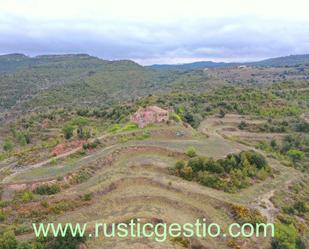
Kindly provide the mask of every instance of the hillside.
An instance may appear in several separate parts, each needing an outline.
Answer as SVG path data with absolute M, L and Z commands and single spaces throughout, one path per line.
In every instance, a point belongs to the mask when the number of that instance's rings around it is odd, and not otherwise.
M 170 91 L 170 85 L 184 84 L 184 82 L 191 81 L 197 83 L 206 81 L 207 75 L 190 73 L 158 72 L 141 66 L 132 61 L 127 60 L 117 61 L 108 61 L 87 55 L 82 54 L 72 55 L 49 55 L 33 57 L 29 57 L 18 54 L 0 56 L 0 109 L 3 115 L 11 115 L 14 113 L 24 111 L 30 111 L 35 108 L 58 106 L 60 107 L 73 104 L 78 105 L 90 104 L 97 105 L 107 105 L 111 102 L 116 102 L 123 99 L 135 98 L 149 94 L 153 92 Z
M 194 69 L 213 68 L 227 68 L 239 66 L 244 65 L 250 66 L 271 67 L 281 67 L 288 66 L 286 67 L 299 66 L 309 66 L 309 55 L 307 54 L 305 55 L 293 55 L 282 57 L 273 58 L 267 59 L 260 61 L 255 62 L 233 63 L 219 62 L 205 61 L 197 62 L 182 64 L 155 64 L 148 67 L 150 68 L 162 70 L 190 70 Z
M 308 66 L 309 64 L 309 54 L 304 54 L 306 55 L 293 55 L 282 57 L 268 59 L 252 63 L 249 63 L 256 66 L 280 67 L 289 66 Z
M 73 104 L 68 108 L 50 108 L 48 112 L 32 112 L 30 116 L 24 114 L 14 121 L 2 126 L 0 130 L 1 151 L 0 156 L 0 241 L 17 241 L 25 244 L 25 248 L 60 249 L 62 244 L 71 243 L 72 248 L 105 249 L 144 249 L 148 248 L 161 249 L 210 249 L 214 248 L 227 249 L 243 248 L 276 249 L 289 242 L 289 249 L 302 249 L 308 246 L 308 195 L 309 191 L 308 172 L 308 124 L 303 117 L 309 110 L 308 95 L 309 83 L 304 81 L 259 85 L 237 85 L 223 86 L 198 92 L 178 91 L 153 94 L 133 100 L 119 100 L 120 103 L 104 107 L 84 105 L 81 109 Z M 72 222 L 87 223 L 91 226 L 96 222 L 117 223 L 140 219 L 142 223 L 192 223 L 200 217 L 219 224 L 225 232 L 232 223 L 255 225 L 262 222 L 273 222 L 279 232 L 273 237 L 233 238 L 229 236 L 198 238 L 168 238 L 161 243 L 151 239 L 112 238 L 94 239 L 89 235 L 91 227 L 84 238 L 75 240 L 70 237 L 36 239 L 30 226 L 34 222 Z M 130 115 L 141 107 L 155 105 L 170 111 L 168 120 L 160 123 L 152 123 L 142 128 L 130 122 Z M 121 62 L 126 69 L 128 62 Z
M 46 105 L 45 95 L 52 96 L 52 101 L 58 103 L 68 103 L 73 100 L 69 96 L 73 94 L 76 99 L 86 96 L 91 99 L 94 93 L 96 97 L 103 94 L 112 87 L 116 91 L 126 88 L 125 83 L 129 88 L 128 82 L 124 83 L 125 80 L 130 81 L 130 78 L 134 78 L 134 82 L 139 85 L 139 74 L 143 83 L 147 78 L 149 71 L 131 61 L 107 61 L 86 55 L 68 55 L 40 56 L 31 58 L 21 55 L 8 55 L 0 57 L 0 67 L 3 71 L 0 74 L 0 109 L 9 109 L 15 106 L 22 106 L 30 101 L 36 96 L 43 94 L 37 98 L 41 101 L 42 105 Z M 65 95 L 61 91 L 66 91 L 71 94 Z
M 132 61 L 127 60 L 115 61 L 108 61 L 84 54 L 50 55 L 45 55 L 33 57 L 18 54 L 0 56 L 0 120 L 6 120 L 16 117 L 21 113 L 58 107 L 58 108 L 74 106 L 78 107 L 89 106 L 107 107 L 125 100 L 137 99 L 149 94 L 171 92 L 176 91 L 199 92 L 226 85 L 239 85 L 256 84 L 265 85 L 283 81 L 301 81 L 309 79 L 309 66 L 300 67 L 294 66 L 277 67 L 267 66 L 240 68 L 236 66 L 228 67 L 224 64 L 208 62 L 204 64 L 215 66 L 207 70 L 203 69 L 185 70 L 157 70 L 147 67 L 143 67 Z M 289 63 L 304 61 L 308 56 L 293 56 L 288 58 Z M 265 65 L 279 64 L 280 58 L 261 62 Z M 195 66 L 201 64 L 196 62 Z

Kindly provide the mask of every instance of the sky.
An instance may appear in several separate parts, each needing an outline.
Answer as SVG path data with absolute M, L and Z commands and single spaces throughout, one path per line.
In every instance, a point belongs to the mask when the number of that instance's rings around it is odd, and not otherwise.
M 44 54 L 87 53 L 107 60 L 130 59 L 144 65 L 168 63 L 172 64 L 199 61 L 253 61 L 273 57 L 294 54 L 309 54 L 309 0 L 303 0 L 168 0 L 71 0 L 0 0 L 0 54 L 15 53 L 22 53 L 32 56 Z

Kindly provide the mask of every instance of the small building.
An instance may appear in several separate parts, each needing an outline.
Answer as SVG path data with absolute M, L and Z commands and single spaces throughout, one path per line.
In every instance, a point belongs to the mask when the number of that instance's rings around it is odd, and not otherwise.
M 245 65 L 242 65 L 238 66 L 238 69 L 244 69 L 249 68 Z
M 154 123 L 158 123 L 163 122 L 168 120 L 168 111 L 161 108 L 157 106 L 147 106 L 149 107 L 142 108 L 140 109 L 131 116 L 131 121 L 137 124 L 138 124 L 139 127 L 142 128 L 149 124 Z

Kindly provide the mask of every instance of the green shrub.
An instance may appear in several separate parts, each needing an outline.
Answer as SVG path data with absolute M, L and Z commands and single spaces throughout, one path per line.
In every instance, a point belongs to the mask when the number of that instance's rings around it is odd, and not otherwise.
M 59 185 L 57 184 L 50 185 L 46 184 L 39 186 L 34 190 L 36 191 L 33 191 L 37 194 L 42 195 L 52 195 L 57 193 L 61 191 L 61 189 Z
M 82 169 L 78 171 L 77 174 L 73 175 L 73 176 L 70 181 L 71 184 L 78 184 L 83 182 L 89 179 L 91 176 L 92 175 L 89 169 Z
M 270 143 L 270 144 L 272 148 L 276 148 L 278 146 L 276 140 L 274 139 L 272 139 Z
M 175 169 L 178 170 L 182 170 L 184 168 L 185 164 L 185 162 L 183 161 L 177 161 L 175 165 Z
M 89 120 L 88 119 L 83 117 L 77 116 L 78 117 L 74 117 L 69 123 L 73 125 L 80 126 L 85 126 L 89 124 Z
M 127 123 L 125 126 L 120 129 L 121 132 L 133 130 L 138 129 L 138 125 L 134 123 Z
M 191 156 L 187 163 L 179 160 L 175 165 L 174 170 L 171 172 L 187 180 L 193 180 L 198 182 L 203 185 L 214 188 L 226 191 L 227 192 L 235 192 L 240 189 L 245 188 L 251 185 L 253 180 L 249 179 L 256 177 L 261 180 L 265 180 L 272 172 L 267 162 L 263 156 L 253 151 L 244 151 L 238 154 L 230 154 L 224 159 L 215 160 L 210 158 L 197 157 L 194 149 L 188 149 L 187 155 Z
M 88 139 L 92 137 L 92 129 L 89 127 L 85 127 L 79 126 L 77 129 L 77 134 L 79 139 Z
M 192 180 L 193 178 L 193 171 L 191 167 L 189 166 L 184 166 L 184 167 L 180 172 L 180 176 L 187 180 Z
M 57 249 L 76 249 L 79 243 L 83 242 L 85 241 L 85 237 L 81 237 L 77 236 L 73 237 L 70 233 L 66 233 L 68 234 L 64 237 L 58 236 L 60 237 L 55 238 L 50 242 L 48 244 L 48 248 Z
M 240 205 L 232 205 L 231 207 L 231 211 L 233 216 L 237 221 L 239 224 L 249 223 L 253 225 L 264 223 L 266 223 L 266 218 L 262 216 L 260 212 L 259 211 L 255 209 L 251 209 Z
M 263 180 L 265 180 L 268 176 L 269 174 L 264 168 L 258 171 L 257 172 L 256 174 L 258 179 Z
M 0 200 L 0 208 L 3 208 L 8 206 L 8 204 L 9 206 L 11 202 L 7 200 Z
M 83 200 L 86 201 L 90 201 L 92 198 L 92 193 L 86 193 L 85 195 L 84 193 Z
M 31 245 L 29 243 L 23 242 L 19 242 L 16 249 L 32 249 Z
M 12 151 L 14 147 L 14 146 L 13 142 L 9 139 L 5 139 L 3 146 L 3 149 L 6 151 Z
M 108 131 L 112 133 L 118 132 L 121 128 L 122 127 L 118 124 L 115 124 L 109 128 Z
M 209 187 L 221 190 L 224 190 L 226 187 L 226 183 L 223 181 L 218 177 L 205 172 L 199 172 L 198 177 L 198 182 L 203 185 Z
M 193 128 L 197 128 L 202 120 L 202 116 L 201 115 L 196 113 L 192 113 L 188 111 L 186 111 L 183 116 L 184 121 L 190 124 Z
M 83 144 L 83 148 L 84 150 L 91 149 L 95 149 L 101 142 L 97 139 L 96 139 L 92 142 L 91 142 Z
M 64 133 L 64 137 L 67 139 L 70 139 L 73 135 L 74 128 L 72 124 L 68 123 L 65 123 L 62 129 L 63 133 Z
M 309 204 L 307 204 L 303 201 L 298 201 L 293 205 L 295 210 L 297 210 L 299 214 L 306 214 L 304 213 L 309 212 Z
M 188 166 L 190 166 L 192 168 L 193 172 L 197 172 L 203 170 L 204 170 L 204 159 L 200 157 L 193 157 L 195 158 L 191 158 L 188 162 Z M 193 152 L 192 154 L 194 154 Z
M 33 193 L 31 191 L 25 190 L 27 191 L 22 191 L 21 194 L 21 200 L 24 202 L 28 202 L 34 199 Z
M 251 164 L 254 164 L 258 170 L 259 169 L 266 168 L 267 164 L 268 165 L 266 160 L 264 156 L 256 152 L 251 151 L 248 158 Z
M 194 147 L 190 146 L 186 151 L 186 155 L 192 158 L 193 157 L 195 157 L 197 155 L 196 150 Z
M 276 224 L 275 227 L 275 237 L 273 238 L 271 246 L 272 246 L 272 249 L 279 249 L 277 248 L 284 249 L 298 249 L 299 247 L 297 246 L 298 236 L 297 231 L 293 225 L 281 224 Z
M 53 213 L 57 214 L 61 214 L 63 212 L 71 210 L 74 206 L 74 203 L 63 200 L 61 200 L 61 201 L 57 203 L 50 207 L 50 209 Z
M 205 160 L 205 165 L 204 167 L 207 171 L 215 173 L 222 173 L 224 172 L 224 168 L 218 161 L 214 161 L 212 158 L 210 159 L 206 161 Z
M 2 235 L 0 235 L 0 248 L 3 249 L 16 249 L 18 244 L 18 243 L 13 232 L 9 231 L 10 232 L 6 232 Z
M 6 216 L 3 210 L 0 210 L 0 222 L 3 222 L 6 218 Z
M 176 122 L 181 122 L 182 121 L 180 116 L 174 112 L 170 112 L 169 115 L 169 119 L 174 120 Z
M 298 161 L 304 158 L 305 154 L 305 153 L 299 150 L 293 149 L 292 149 L 288 151 L 287 154 L 294 162 L 297 161 Z
M 24 133 L 25 132 L 19 131 L 18 130 L 15 134 L 15 136 L 20 145 L 22 145 L 22 146 L 30 143 L 30 139 L 29 135 Z

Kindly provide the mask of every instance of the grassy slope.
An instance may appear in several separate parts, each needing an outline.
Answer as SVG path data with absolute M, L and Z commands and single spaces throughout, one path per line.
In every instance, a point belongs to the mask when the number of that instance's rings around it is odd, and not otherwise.
M 232 149 L 238 144 L 227 140 L 216 133 L 216 129 L 221 127 L 211 127 L 207 126 L 209 138 L 196 139 L 188 137 L 184 140 L 174 137 L 164 138 L 153 138 L 143 141 L 138 141 L 138 145 L 142 150 L 136 150 L 136 142 L 131 141 L 112 148 L 100 149 L 86 157 L 76 160 L 70 164 L 51 165 L 20 174 L 16 180 L 20 181 L 44 179 L 48 174 L 52 179 L 60 175 L 55 174 L 58 170 L 62 175 L 72 170 L 76 170 L 80 167 L 91 167 L 94 163 L 98 168 L 95 175 L 85 182 L 71 187 L 51 199 L 69 199 L 90 192 L 94 193 L 94 199 L 92 205 L 88 205 L 49 219 L 61 222 L 87 221 L 91 223 L 98 222 L 118 222 L 127 220 L 133 217 L 161 218 L 167 222 L 192 222 L 198 217 L 206 217 L 210 221 L 216 221 L 224 226 L 233 221 L 224 208 L 219 209 L 215 206 L 223 207 L 229 203 L 236 203 L 244 205 L 251 205 L 268 193 L 270 189 L 280 188 L 290 181 L 299 177 L 299 172 L 291 168 L 286 168 L 274 160 L 270 160 L 270 165 L 281 173 L 273 179 L 269 179 L 235 194 L 231 194 L 205 187 L 193 182 L 184 181 L 168 173 L 167 168 L 173 165 L 180 158 L 171 156 L 172 151 L 184 151 L 183 142 L 187 145 L 195 144 L 199 141 L 204 151 L 200 152 L 212 155 L 215 150 L 223 156 L 231 151 L 225 151 L 223 144 Z M 101 164 L 100 158 L 106 157 L 119 146 L 133 148 L 118 155 L 112 167 Z M 202 244 L 218 248 L 227 248 L 225 240 L 208 239 Z M 100 248 L 101 243 L 89 242 L 90 248 Z M 117 243 L 115 248 L 121 248 L 122 243 L 130 243 L 125 239 L 123 242 Z M 103 244 L 107 249 L 112 241 L 106 240 Z M 268 240 L 260 240 L 260 246 Z M 207 151 L 206 143 L 212 151 Z M 134 247 L 139 242 L 132 242 Z M 203 122 L 202 130 L 206 126 Z M 180 128 L 174 127 L 175 131 Z M 245 148 L 242 144 L 238 146 Z M 172 243 L 168 241 L 165 245 Z M 115 186 L 110 190 L 110 186 Z M 142 243 L 150 243 L 146 241 Z

